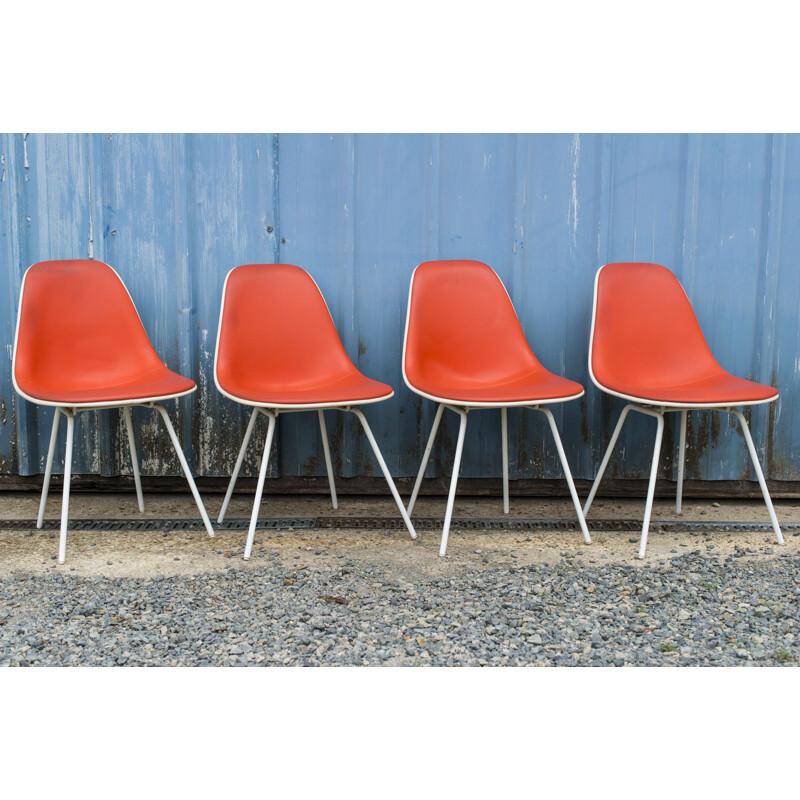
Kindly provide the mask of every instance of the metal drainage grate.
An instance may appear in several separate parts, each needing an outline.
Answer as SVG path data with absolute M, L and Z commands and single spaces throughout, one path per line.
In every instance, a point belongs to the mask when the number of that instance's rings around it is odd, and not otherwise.
M 121 520 L 77 519 L 69 521 L 69 530 L 106 531 L 204 531 L 205 527 L 201 519 L 172 519 L 129 519 Z M 316 518 L 302 517 L 291 518 L 259 518 L 257 525 L 259 529 L 286 530 L 312 528 L 317 527 Z M 232 518 L 220 523 L 213 521 L 212 526 L 219 530 L 248 530 L 250 522 L 249 518 Z M 36 529 L 36 520 L 0 520 L 0 530 L 27 530 Z M 41 529 L 51 531 L 60 529 L 60 522 L 56 520 L 46 520 Z
M 401 517 L 326 517 L 275 517 L 259 518 L 257 528 L 262 530 L 328 529 L 363 530 L 397 530 L 406 528 Z M 452 518 L 451 525 L 452 530 L 511 531 L 580 531 L 577 520 L 562 519 L 496 518 Z M 70 530 L 105 531 L 202 531 L 205 527 L 200 519 L 126 519 L 122 520 L 82 519 L 70 520 Z M 772 531 L 770 522 L 742 522 L 675 520 L 651 521 L 650 531 L 722 531 L 739 532 Z M 642 521 L 634 519 L 591 519 L 586 522 L 591 532 L 641 532 Z M 36 530 L 36 520 L 7 520 L 0 520 L 0 531 Z M 250 518 L 229 518 L 222 523 L 212 522 L 216 530 L 248 530 Z M 417 518 L 412 521 L 417 531 L 442 530 L 443 518 Z M 800 522 L 785 522 L 780 525 L 784 531 L 800 531 Z M 59 520 L 46 520 L 42 530 L 52 531 L 60 528 Z
M 453 518 L 450 525 L 453 530 L 560 531 L 580 531 L 578 521 L 569 519 L 539 519 L 519 518 L 513 519 L 491 518 Z M 772 531 L 770 522 L 740 522 L 675 520 L 651 521 L 650 531 L 699 531 L 703 530 L 732 531 Z M 338 517 L 318 517 L 316 527 L 323 528 L 371 530 L 402 529 L 406 526 L 401 517 L 372 518 Z M 590 531 L 613 532 L 641 531 L 642 519 L 589 519 L 586 523 Z M 416 530 L 442 530 L 444 518 L 419 518 L 412 520 Z M 781 523 L 782 530 L 800 530 L 800 523 Z

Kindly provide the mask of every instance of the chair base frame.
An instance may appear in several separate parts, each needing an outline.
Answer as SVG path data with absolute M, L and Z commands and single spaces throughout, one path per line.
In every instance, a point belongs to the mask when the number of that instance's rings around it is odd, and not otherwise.
M 682 487 L 684 476 L 687 426 L 688 412 L 692 410 L 715 411 L 733 414 L 739 421 L 778 543 L 784 545 L 784 540 L 767 487 L 747 422 L 741 410 L 732 406 L 707 407 L 709 406 L 695 407 L 652 406 L 631 402 L 623 408 L 583 509 L 584 517 L 588 514 L 628 413 L 632 410 L 656 418 L 657 428 L 638 556 L 642 560 L 645 555 L 653 504 L 664 425 L 664 413 L 680 412 L 681 416 L 679 443 L 678 473 L 676 499 L 676 513 L 680 514 L 682 510 Z
M 487 408 L 501 408 L 501 424 L 503 475 L 503 512 L 509 513 L 508 427 L 507 418 L 508 406 L 471 406 L 448 402 L 440 402 L 438 406 L 411 497 L 407 509 L 409 516 L 412 514 L 443 413 L 447 409 L 459 415 L 460 423 L 453 468 L 440 546 L 439 555 L 445 557 L 462 457 L 468 412 L 476 410 L 483 410 Z M 571 474 L 558 430 L 553 414 L 547 406 L 542 404 L 533 404 L 520 407 L 541 412 L 547 417 L 578 518 L 584 540 L 588 544 L 591 540 Z
M 48 494 L 61 414 L 67 417 L 67 426 L 65 464 L 63 476 L 62 505 L 58 559 L 58 563 L 64 564 L 66 555 L 66 544 L 68 524 L 74 429 L 75 415 L 79 412 L 115 408 L 123 409 L 130 449 L 139 510 L 144 512 L 144 503 L 135 441 L 130 409 L 134 406 L 150 408 L 158 411 L 164 421 L 168 433 L 201 515 L 205 527 L 210 537 L 214 537 L 214 530 L 209 519 L 176 434 L 165 408 L 160 403 L 144 401 L 132 401 L 126 404 L 94 406 L 56 406 L 53 421 L 36 528 L 42 528 Z
M 323 409 L 319 407 L 292 408 L 264 406 L 254 406 L 218 518 L 219 523 L 223 522 L 259 412 L 268 418 L 268 428 L 261 463 L 244 555 L 245 560 L 250 560 L 269 460 L 278 415 L 289 413 L 299 413 L 303 411 L 317 410 L 320 430 L 325 458 L 333 508 L 338 508 L 333 469 Z M 416 538 L 417 534 L 403 504 L 393 480 L 368 423 L 360 408 L 347 404 L 335 406 L 324 406 L 328 409 L 353 413 L 359 420 L 386 480 L 412 539 Z

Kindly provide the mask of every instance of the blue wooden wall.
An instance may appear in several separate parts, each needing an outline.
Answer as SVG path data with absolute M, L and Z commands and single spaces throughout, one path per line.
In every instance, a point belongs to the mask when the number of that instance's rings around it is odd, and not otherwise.
M 395 386 L 395 398 L 366 411 L 394 475 L 414 475 L 435 408 L 402 385 L 400 359 L 409 278 L 415 265 L 427 259 L 470 258 L 490 263 L 506 284 L 534 350 L 546 366 L 586 385 L 586 398 L 556 409 L 568 456 L 577 478 L 592 478 L 622 403 L 602 396 L 589 382 L 587 364 L 593 276 L 603 263 L 628 260 L 655 261 L 671 268 L 684 284 L 714 353 L 723 366 L 736 374 L 779 386 L 780 402 L 752 410 L 753 433 L 770 479 L 800 479 L 800 330 L 800 135 L 457 135 L 0 134 L 0 254 L 5 282 L 0 302 L 5 357 L 0 360 L 0 474 L 43 472 L 52 414 L 15 397 L 11 381 L 11 356 L 20 281 L 27 266 L 45 259 L 93 257 L 113 265 L 129 288 L 151 339 L 168 365 L 198 381 L 199 391 L 174 410 L 187 455 L 197 474 L 230 475 L 247 415 L 218 393 L 213 383 L 213 358 L 221 290 L 226 273 L 237 264 L 276 261 L 298 264 L 312 272 L 328 302 L 346 348 L 364 373 Z M 723 415 L 695 413 L 690 418 L 688 478 L 753 478 L 741 436 Z M 117 411 L 80 415 L 76 433 L 76 473 L 130 474 L 126 440 Z M 558 477 L 561 471 L 542 415 L 511 410 L 511 477 Z M 281 417 L 274 476 L 325 474 L 314 414 Z M 475 477 L 500 474 L 499 411 L 470 414 L 463 475 Z M 351 418 L 328 412 L 336 470 L 343 476 L 376 474 L 368 445 Z M 611 475 L 645 478 L 655 429 L 652 420 L 635 418 L 627 427 Z M 159 422 L 150 412 L 136 410 L 144 474 L 179 472 Z M 457 426 L 448 419 L 429 475 L 448 474 Z M 255 472 L 259 446 L 251 448 L 244 474 Z M 674 427 L 669 425 L 664 447 L 674 451 Z M 662 474 L 673 475 L 674 458 L 668 455 Z

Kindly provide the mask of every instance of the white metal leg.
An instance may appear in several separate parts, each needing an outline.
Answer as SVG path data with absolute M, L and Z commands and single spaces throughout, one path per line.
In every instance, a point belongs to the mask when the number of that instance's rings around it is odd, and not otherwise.
M 188 464 L 186 460 L 178 439 L 166 410 L 159 403 L 152 406 L 161 414 L 184 473 L 193 495 L 201 515 L 205 527 L 210 537 L 214 537 L 214 530 L 209 519 L 205 508 L 194 481 Z
M 503 407 L 501 411 L 502 454 L 503 466 L 503 510 L 504 514 L 508 514 L 510 510 L 509 501 L 509 476 L 508 453 L 508 437 L 507 408 Z
M 465 410 L 449 407 L 460 415 L 460 423 L 450 488 L 447 505 L 440 547 L 439 555 L 443 557 L 446 553 L 449 531 L 453 510 L 457 484 L 459 475 L 465 435 L 467 423 L 467 411 Z
M 654 497 L 663 431 L 664 423 L 663 414 L 649 410 L 644 412 L 656 417 L 657 421 L 657 427 L 651 471 L 646 503 L 645 512 L 638 556 L 642 560 L 645 555 L 646 547 Z
M 218 523 L 222 523 L 224 519 L 243 461 L 252 434 L 259 411 L 259 407 L 255 407 L 252 413 L 245 433 L 225 497 L 222 504 L 218 517 Z
M 254 502 L 244 555 L 244 560 L 249 560 L 251 554 L 253 543 L 265 480 L 268 469 L 269 458 L 276 422 L 276 415 L 272 412 L 265 412 L 269 421 L 268 429 L 262 459 Z
M 583 509 L 584 516 L 588 515 L 589 511 L 618 438 L 628 413 L 635 405 L 629 404 L 624 407 L 614 431 L 600 466 L 598 473 L 592 486 L 588 497 Z
M 580 526 L 586 543 L 591 543 L 591 538 L 585 520 L 571 474 L 561 440 L 554 417 L 549 408 L 539 406 L 538 410 L 545 414 L 549 423 L 570 492 L 577 514 Z
M 423 456 L 422 461 L 410 500 L 407 509 L 409 516 L 412 514 L 418 494 L 438 429 L 444 408 L 444 404 L 439 404 L 436 413 Z
M 137 497 L 139 511 L 144 513 L 144 505 L 140 474 L 138 462 L 138 456 L 135 443 L 133 426 L 132 423 L 130 406 L 124 406 L 123 410 L 127 431 Z
M 319 424 L 323 447 L 330 489 L 332 505 L 333 509 L 338 509 L 338 502 L 335 485 L 333 469 L 324 415 L 323 409 L 318 409 Z
M 40 529 L 42 527 L 49 488 L 55 449 L 61 412 L 60 408 L 56 407 L 54 415 L 48 452 L 41 498 L 36 527 Z
M 408 514 L 403 504 L 393 480 L 375 439 L 364 415 L 360 409 L 350 408 L 349 410 L 356 415 L 360 422 L 376 457 L 406 526 L 412 538 L 416 538 L 416 532 Z
M 682 410 L 680 415 L 681 419 L 680 424 L 679 447 L 678 472 L 677 481 L 676 504 L 676 514 L 682 514 L 682 487 L 684 478 L 686 439 L 688 410 Z
M 763 474 L 746 420 L 742 412 L 737 409 L 731 409 L 731 412 L 736 416 L 740 423 L 747 445 L 760 487 L 764 498 L 778 543 L 784 544 L 784 540 L 774 509 Z
M 65 461 L 63 480 L 62 505 L 62 509 L 59 544 L 58 562 L 63 564 L 65 560 L 67 532 L 69 513 L 69 502 L 74 430 L 74 412 L 66 410 L 64 412 L 67 417 L 67 427 Z

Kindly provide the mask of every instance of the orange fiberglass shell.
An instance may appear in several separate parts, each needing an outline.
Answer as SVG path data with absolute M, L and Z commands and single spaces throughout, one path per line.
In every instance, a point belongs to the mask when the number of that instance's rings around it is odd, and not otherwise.
M 537 359 L 529 346 L 508 294 L 496 273 L 484 263 L 465 260 L 423 262 L 414 272 L 410 293 L 403 364 L 406 383 L 415 391 L 434 400 L 479 406 L 502 406 L 560 402 L 580 397 L 584 390 L 580 384 L 549 372 Z
M 23 280 L 14 357 L 14 384 L 22 395 L 40 404 L 66 406 L 121 404 L 127 401 L 173 397 L 194 391 L 196 383 L 171 371 L 160 359 L 149 340 L 130 296 L 116 272 L 106 264 L 91 260 L 43 261 L 30 267 Z
M 221 392 L 242 403 L 275 407 L 300 406 L 320 407 L 382 400 L 392 396 L 394 390 L 386 384 L 367 378 L 355 367 L 343 347 L 324 299 L 313 278 L 303 269 L 289 264 L 252 264 L 237 267 L 228 274 L 224 289 L 215 363 L 215 379 Z
M 595 384 L 604 391 L 640 402 L 689 407 L 740 405 L 768 402 L 778 397 L 776 388 L 732 376 L 718 364 L 708 347 L 690 303 L 678 279 L 666 267 L 649 263 L 613 263 L 602 267 L 598 272 L 595 284 L 594 316 L 590 354 L 590 373 Z

